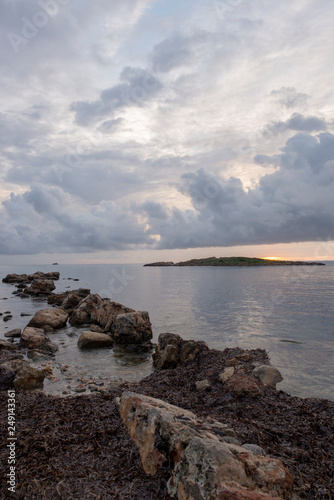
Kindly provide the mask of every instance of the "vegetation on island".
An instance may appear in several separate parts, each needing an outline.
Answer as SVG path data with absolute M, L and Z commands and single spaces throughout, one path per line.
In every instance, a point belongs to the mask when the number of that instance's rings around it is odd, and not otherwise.
M 240 257 L 208 257 L 210 258 L 194 259 L 178 263 L 168 262 L 158 262 L 144 265 L 144 267 L 177 266 L 267 266 L 290 265 L 325 265 L 322 263 L 316 262 L 292 261 L 260 258 Z

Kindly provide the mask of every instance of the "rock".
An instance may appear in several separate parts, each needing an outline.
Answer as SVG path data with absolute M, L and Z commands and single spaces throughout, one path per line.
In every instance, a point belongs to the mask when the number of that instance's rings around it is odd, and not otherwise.
M 31 285 L 24 290 L 24 293 L 27 294 L 36 296 L 43 295 L 49 295 L 55 288 L 54 282 L 52 280 L 46 279 L 35 279 L 31 284 Z
M 246 443 L 242 445 L 242 447 L 256 455 L 264 456 L 265 454 L 263 448 L 257 445 L 249 443 Z
M 252 373 L 253 376 L 258 379 L 262 382 L 267 386 L 274 388 L 276 388 L 276 384 L 282 381 L 284 379 L 279 371 L 279 370 L 271 366 L 263 365 L 262 365 L 255 368 Z
M 129 312 L 124 314 L 118 314 L 115 319 L 112 333 L 115 344 L 121 346 L 135 346 L 146 351 L 152 349 L 152 344 L 151 340 L 153 336 L 148 312 L 144 311 L 137 311 L 133 312 Z
M 93 323 L 97 323 L 97 312 L 100 306 L 101 307 L 103 303 L 103 299 L 97 294 L 89 294 L 86 298 L 82 299 L 71 315 L 69 320 L 71 325 L 80 325 Z
M 63 303 L 66 297 L 66 295 L 65 293 L 61 294 L 55 294 L 51 293 L 48 297 L 47 302 L 49 303 L 47 304 L 53 305 L 58 307 L 62 306 Z
M 260 493 L 243 489 L 238 489 L 230 485 L 225 485 L 220 487 L 216 488 L 210 497 L 210 500 L 282 500 L 281 497 L 273 496 Z
M 234 358 L 226 360 L 225 365 L 227 367 L 235 367 L 239 365 L 240 365 L 240 360 L 237 358 Z
M 4 365 L 0 366 L 0 391 L 4 391 L 9 389 L 13 387 L 13 384 L 15 376 L 15 371 L 5 367 L 3 366 Z
M 70 325 L 80 325 L 95 324 L 103 329 L 104 332 L 110 332 L 113 326 L 114 321 L 118 314 L 133 312 L 134 310 L 126 307 L 121 304 L 114 302 L 107 298 L 103 299 L 97 294 L 90 294 L 79 302 L 78 306 L 73 311 L 70 317 Z
M 3 317 L 3 321 L 6 322 L 12 319 L 14 317 L 11 315 L 7 315 Z
M 224 436 L 223 441 L 226 443 L 232 444 L 241 445 L 241 441 L 238 439 L 234 437 L 230 436 Z
M 234 374 L 228 381 L 228 390 L 233 393 L 237 397 L 249 396 L 253 397 L 257 397 L 262 393 L 263 389 L 263 385 L 258 381 L 249 376 L 241 374 Z
M 8 341 L 0 339 L 0 350 L 2 349 L 11 350 L 15 350 L 17 348 L 17 344 L 14 344 Z
M 184 340 L 177 334 L 169 333 L 161 333 L 158 338 L 158 343 L 153 354 L 153 366 L 159 370 L 162 369 L 169 369 L 184 365 L 185 363 L 194 361 L 201 352 L 208 349 L 207 345 L 202 341 Z
M 13 274 L 8 274 L 4 279 L 3 277 L 2 282 L 9 283 L 18 283 L 27 282 L 28 280 L 28 276 L 25 274 L 19 275 L 15 273 L 11 273 Z
M 106 332 L 114 331 L 115 327 L 114 323 L 119 314 L 123 314 L 135 312 L 134 310 L 116 302 L 114 302 L 109 299 L 103 299 L 103 303 L 97 312 L 97 320 L 96 324 L 102 328 Z
M 13 338 L 17 338 L 21 336 L 21 329 L 14 329 L 10 331 L 5 333 L 4 336 L 7 337 Z
M 105 333 L 103 329 L 97 325 L 93 324 L 90 327 L 90 331 L 92 332 L 101 333 Z
M 15 376 L 13 382 L 13 387 L 20 389 L 25 389 L 30 390 L 39 389 L 43 387 L 43 382 L 45 377 L 42 371 L 32 367 L 30 365 L 27 361 L 21 360 L 13 360 L 1 365 L 10 372 L 14 372 Z
M 27 347 L 28 349 L 32 349 L 41 347 L 45 344 L 48 339 L 48 338 L 45 334 L 43 329 L 30 327 L 26 327 L 23 332 L 21 338 L 20 343 L 23 347 Z
M 44 273 L 40 271 L 35 272 L 35 273 L 28 275 L 28 279 L 30 282 L 36 280 L 36 279 L 47 280 L 52 280 L 54 281 L 59 280 L 60 274 L 59 272 L 54 272 Z
M 167 483 L 169 495 L 184 500 L 214 500 L 219 498 L 223 500 L 266 500 L 273 498 L 290 499 L 292 492 L 292 476 L 279 460 L 256 456 L 237 445 L 222 442 L 218 436 L 208 431 L 204 423 L 191 412 L 150 397 L 125 391 L 119 401 L 120 415 L 139 451 L 143 468 L 147 474 L 153 475 L 163 466 L 172 466 L 171 477 Z
M 34 350 L 43 355 L 51 356 L 58 351 L 58 346 L 52 342 L 50 340 L 45 334 L 43 329 L 41 329 L 30 327 L 26 327 L 23 332 L 20 341 L 20 345 L 29 349 Z M 36 357 L 40 356 L 36 353 L 35 357 L 33 352 L 30 355 L 31 358 Z
M 184 340 L 182 343 L 180 351 L 179 362 L 180 366 L 183 366 L 186 362 L 190 362 L 194 361 L 201 352 L 208 349 L 207 345 L 204 342 L 200 341 L 188 340 Z
M 42 328 L 46 331 L 50 331 L 50 329 L 58 329 L 66 326 L 67 321 L 68 317 L 68 312 L 61 308 L 56 309 L 52 308 L 46 308 L 36 312 L 32 319 L 29 322 L 27 326 L 30 327 Z
M 23 317 L 27 317 L 32 316 L 32 313 L 27 313 L 21 312 L 20 316 Z
M 152 263 L 144 264 L 143 268 L 144 267 L 159 267 L 174 266 L 174 262 L 154 262 L 156 263 Z
M 196 388 L 197 391 L 202 392 L 209 388 L 210 387 L 210 383 L 209 383 L 208 379 L 203 379 L 205 380 L 197 381 L 195 382 Z
M 48 296 L 48 303 L 56 306 L 61 307 L 71 312 L 76 308 L 82 299 L 86 297 L 90 294 L 90 290 L 81 288 L 77 290 L 68 291 L 64 293 L 60 294 L 52 294 Z
M 251 359 L 249 354 L 245 351 L 243 353 L 238 355 L 237 358 L 238 359 L 245 362 L 249 362 L 250 360 Z
M 292 491 L 293 482 L 291 474 L 284 468 L 280 460 L 272 458 L 255 455 L 251 452 L 238 454 L 238 460 L 243 463 L 247 472 L 261 489 L 268 493 L 276 491 L 279 494 L 284 498 L 291 498 L 287 493 Z
M 114 342 L 110 335 L 103 333 L 94 332 L 90 331 L 86 331 L 81 334 L 78 340 L 78 346 L 80 349 L 87 348 L 96 348 L 109 347 L 113 347 Z
M 231 378 L 235 371 L 235 369 L 232 365 L 231 367 L 225 368 L 223 372 L 220 373 L 218 377 L 220 382 L 224 383 L 228 381 Z
M 53 358 L 54 357 L 54 353 L 46 351 L 43 348 L 39 349 L 32 349 L 28 350 L 27 355 L 28 358 L 34 362 L 40 362 L 49 360 Z

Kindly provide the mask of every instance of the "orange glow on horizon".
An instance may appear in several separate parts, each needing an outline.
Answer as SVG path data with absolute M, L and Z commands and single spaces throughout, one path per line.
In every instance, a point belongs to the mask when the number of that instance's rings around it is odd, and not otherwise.
M 285 260 L 279 257 L 263 257 L 264 259 L 271 260 Z

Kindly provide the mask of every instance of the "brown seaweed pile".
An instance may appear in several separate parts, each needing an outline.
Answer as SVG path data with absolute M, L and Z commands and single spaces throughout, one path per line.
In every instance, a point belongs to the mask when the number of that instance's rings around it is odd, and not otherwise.
M 149 500 L 168 499 L 166 484 L 170 472 L 165 468 L 153 477 L 146 476 L 141 469 L 139 455 L 119 417 L 115 399 L 122 392 L 118 390 L 113 392 L 95 395 L 70 397 L 65 399 L 48 396 L 43 393 L 16 391 L 17 442 L 16 447 L 17 469 L 17 490 L 15 498 L 24 499 L 96 499 Z M 123 388 L 156 397 L 190 410 L 201 416 L 209 416 L 231 425 L 242 442 L 254 443 L 262 447 L 268 455 L 280 459 L 290 470 L 294 478 L 296 492 L 304 499 L 329 500 L 334 498 L 334 402 L 321 399 L 304 399 L 290 396 L 284 392 L 266 388 L 261 396 L 255 399 L 248 396 L 237 398 L 217 379 L 224 366 L 226 360 L 240 354 L 243 350 L 227 349 L 221 352 L 212 350 L 202 353 L 196 361 L 182 368 L 157 372 L 136 384 L 125 384 Z M 2 492 L 7 492 L 6 477 L 8 471 L 6 442 L 7 438 L 7 392 L 0 392 L 1 439 L 0 464 L 1 475 L 0 484 Z M 195 382 L 208 377 L 211 387 L 204 392 L 195 391 Z M 252 361 L 266 361 L 266 355 L 263 350 L 250 351 Z M 244 366 L 246 373 L 251 367 L 245 361 Z
M 17 489 L 13 498 L 28 500 L 73 499 L 143 500 L 170 499 L 166 492 L 166 483 L 169 477 L 169 470 L 164 470 L 152 478 L 148 478 L 141 468 L 139 455 L 119 417 L 114 395 L 77 396 L 65 399 L 48 396 L 42 393 L 16 392 L 17 428 L 16 455 Z M 6 475 L 10 469 L 7 463 L 8 448 L 6 449 L 7 429 L 6 420 L 7 392 L 1 392 L 0 396 L 1 414 L 1 439 L 0 466 L 1 472 L 0 489 L 3 493 L 2 498 L 11 498 L 7 493 Z

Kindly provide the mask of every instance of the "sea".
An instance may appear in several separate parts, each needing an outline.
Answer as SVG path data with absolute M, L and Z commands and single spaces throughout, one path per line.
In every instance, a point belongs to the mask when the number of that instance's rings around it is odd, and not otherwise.
M 0 312 L 10 312 L 14 318 L 7 322 L 0 316 L 0 337 L 4 338 L 5 332 L 15 328 L 24 328 L 30 319 L 20 313 L 32 314 L 38 310 L 48 306 L 45 299 L 21 298 L 14 295 L 15 286 L 1 281 L 8 273 L 24 273 L 60 271 L 60 280 L 55 282 L 57 293 L 80 288 L 88 288 L 93 292 L 135 309 L 148 311 L 152 325 L 154 343 L 162 332 L 178 333 L 184 339 L 204 340 L 210 348 L 222 350 L 228 347 L 240 347 L 246 349 L 262 348 L 266 350 L 273 365 L 280 370 L 284 380 L 276 387 L 299 397 L 316 397 L 334 400 L 334 262 L 326 262 L 326 266 L 213 267 L 145 267 L 141 264 L 34 265 L 0 266 Z M 69 326 L 49 335 L 59 347 L 53 366 L 55 374 L 55 381 L 45 380 L 44 391 L 56 395 L 67 393 L 64 389 L 82 377 L 116 381 L 125 380 L 132 381 L 141 379 L 153 371 L 151 355 L 122 354 L 110 349 L 79 350 L 76 341 L 83 330 Z M 62 370 L 65 365 L 70 368 Z

